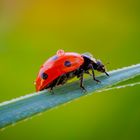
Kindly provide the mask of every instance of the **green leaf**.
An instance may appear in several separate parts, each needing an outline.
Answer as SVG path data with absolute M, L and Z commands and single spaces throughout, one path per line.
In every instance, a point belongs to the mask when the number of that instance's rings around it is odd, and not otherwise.
M 113 85 L 128 79 L 135 77 L 140 74 L 140 64 L 136 64 L 138 65 L 135 65 L 116 70 L 111 71 L 109 72 L 110 78 L 105 75 L 101 75 L 97 78 L 102 82 L 97 84 L 92 78 L 88 78 L 84 80 L 84 85 L 87 90 L 86 94 L 80 89 L 79 85 L 79 81 L 77 81 L 58 87 L 57 86 L 54 90 L 54 94 L 52 94 L 48 91 L 46 90 L 36 93 L 29 94 L 25 96 L 9 101 L 0 104 L 0 128 L 3 128 L 11 124 L 14 124 L 19 121 L 25 119 L 41 112 L 43 112 L 47 110 L 52 109 L 57 106 L 66 103 L 82 96 L 84 96 L 92 94 L 96 91 L 105 88 L 110 87 Z

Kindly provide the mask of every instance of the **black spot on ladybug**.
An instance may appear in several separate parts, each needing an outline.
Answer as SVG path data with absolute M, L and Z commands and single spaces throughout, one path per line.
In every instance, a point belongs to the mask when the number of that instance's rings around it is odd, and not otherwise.
M 64 64 L 66 67 L 70 67 L 71 66 L 71 62 L 69 61 L 65 61 Z
M 46 80 L 48 77 L 49 76 L 45 73 L 42 73 L 41 76 L 42 79 Z

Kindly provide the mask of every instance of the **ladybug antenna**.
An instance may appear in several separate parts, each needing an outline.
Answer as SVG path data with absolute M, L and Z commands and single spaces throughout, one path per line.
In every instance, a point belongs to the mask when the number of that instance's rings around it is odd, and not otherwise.
M 56 56 L 63 56 L 65 54 L 64 50 L 60 49 L 61 50 L 58 50 L 56 54 L 58 55 Z

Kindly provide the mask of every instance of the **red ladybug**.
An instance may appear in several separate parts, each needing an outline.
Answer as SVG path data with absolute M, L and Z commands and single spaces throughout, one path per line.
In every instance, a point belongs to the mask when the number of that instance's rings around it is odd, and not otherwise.
M 61 85 L 65 84 L 68 80 L 76 76 L 80 79 L 80 87 L 84 90 L 86 90 L 83 85 L 83 74 L 86 73 L 92 75 L 93 79 L 98 82 L 101 82 L 95 78 L 94 70 L 104 73 L 108 76 L 110 75 L 106 72 L 105 67 L 100 60 L 97 60 L 91 56 L 92 55 L 86 53 L 84 54 L 80 54 L 72 52 L 65 52 L 62 50 L 58 50 L 55 56 L 52 57 L 47 60 L 41 67 L 35 83 L 36 87 L 36 91 L 40 91 L 45 89 L 49 89 L 52 91 L 55 86 Z M 92 74 L 90 74 L 89 70 L 93 71 L 92 72 Z

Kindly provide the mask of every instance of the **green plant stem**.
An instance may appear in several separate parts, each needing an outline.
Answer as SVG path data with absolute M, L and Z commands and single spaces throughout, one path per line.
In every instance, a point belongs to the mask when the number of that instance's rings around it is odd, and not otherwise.
M 14 100 L 8 101 L 0 104 L 0 128 L 3 128 L 11 124 L 13 124 L 21 120 L 25 119 L 34 115 L 38 113 L 43 112 L 47 110 L 55 107 L 61 104 L 63 104 L 68 102 L 81 96 L 90 95 L 88 94 L 93 94 L 94 91 L 108 87 L 109 87 L 120 82 L 134 77 L 138 75 L 140 75 L 140 64 L 136 64 L 138 65 L 135 65 L 116 70 L 112 71 L 109 72 L 110 77 L 103 75 L 102 75 L 96 78 L 102 82 L 97 84 L 92 78 L 88 78 L 84 80 L 84 85 L 87 90 L 87 93 L 83 93 L 79 86 L 79 81 L 77 81 L 58 87 L 55 88 L 53 96 L 49 91 L 45 90 L 37 93 L 29 94 L 25 96 L 18 98 Z

